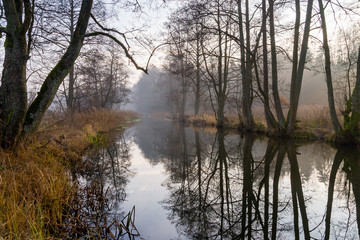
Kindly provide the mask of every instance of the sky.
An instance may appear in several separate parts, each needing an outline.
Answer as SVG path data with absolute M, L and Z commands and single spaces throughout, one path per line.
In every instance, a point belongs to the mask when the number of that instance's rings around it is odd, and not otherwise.
M 133 40 L 131 45 L 131 49 L 134 57 L 140 66 L 146 66 L 148 59 L 153 48 L 163 43 L 163 39 L 161 36 L 165 30 L 165 24 L 172 10 L 179 4 L 178 1 L 167 1 L 165 4 L 163 0 L 153 0 L 151 1 L 143 0 L 138 1 L 142 7 L 142 11 L 138 11 L 134 12 L 130 10 L 134 8 L 127 9 L 121 8 L 116 8 L 117 16 L 116 20 L 109 24 L 111 26 L 122 31 L 131 31 L 138 28 L 140 30 L 133 33 L 135 34 L 128 34 L 129 38 Z M 133 85 L 139 80 L 143 73 L 142 71 L 136 70 L 134 66 L 129 62 L 129 76 L 130 84 Z M 150 66 L 159 66 L 161 67 L 164 55 L 160 48 L 151 59 Z M 134 35 L 138 35 L 135 37 L 143 41 L 146 38 L 152 41 L 152 46 L 148 47 L 146 51 L 134 38 Z

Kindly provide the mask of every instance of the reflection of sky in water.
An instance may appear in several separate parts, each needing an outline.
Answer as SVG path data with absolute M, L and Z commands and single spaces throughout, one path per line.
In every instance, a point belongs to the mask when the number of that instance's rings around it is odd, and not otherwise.
M 173 212 L 173 204 L 184 196 L 175 194 L 181 187 L 183 182 L 181 178 L 183 163 L 181 157 L 183 148 L 178 145 L 186 143 L 187 147 L 190 174 L 184 181 L 193 192 L 191 194 L 197 194 L 196 184 L 197 174 L 196 166 L 194 131 L 188 128 L 180 134 L 176 131 L 179 129 L 168 123 L 162 128 L 158 126 L 151 127 L 141 124 L 127 130 L 124 137 L 130 145 L 130 171 L 135 173 L 126 185 L 126 200 L 121 206 L 121 210 L 127 213 L 134 205 L 136 209 L 136 216 L 135 225 L 144 239 L 196 239 L 187 235 L 199 221 L 190 224 L 187 218 L 195 217 L 190 213 L 198 203 L 190 202 L 179 208 L 186 210 L 181 217 L 177 211 Z M 325 235 L 325 220 L 330 174 L 334 156 L 337 151 L 324 144 L 316 143 L 296 148 L 297 160 L 311 236 L 316 239 L 323 239 Z M 355 200 L 351 189 L 348 202 L 349 183 L 346 179 L 345 173 L 341 171 L 344 164 L 340 164 L 335 183 L 331 221 L 331 239 L 359 239 L 356 220 Z M 279 183 L 279 207 L 278 224 L 277 239 L 294 239 L 294 222 L 292 202 L 290 164 L 286 154 L 283 163 Z M 240 217 L 243 175 L 243 163 L 238 151 L 243 145 L 237 145 L 241 138 L 237 135 L 227 135 L 224 140 L 228 149 L 229 163 L 229 172 L 232 197 L 237 201 L 234 208 Z M 202 147 L 202 171 L 203 177 L 210 171 L 214 160 L 208 157 L 213 156 L 210 152 L 216 135 L 202 132 L 200 135 Z M 266 140 L 255 140 L 252 150 L 255 165 L 262 161 L 267 147 Z M 273 186 L 276 161 L 276 155 L 270 165 L 269 199 L 270 205 L 270 213 L 269 236 L 271 236 L 271 222 L 273 199 Z M 253 191 L 256 192 L 263 177 L 264 166 L 260 164 L 253 176 Z M 219 223 L 218 212 L 220 208 L 218 203 L 207 213 L 213 225 Z M 210 183 L 209 202 L 216 200 L 218 179 L 216 179 Z M 260 239 L 264 237 L 259 223 L 254 223 L 254 227 L 258 233 L 252 232 L 254 239 Z M 264 189 L 261 190 L 259 206 L 261 214 L 264 214 Z M 302 227 L 301 213 L 299 208 L 299 216 L 300 238 L 304 238 Z M 210 229 L 210 235 L 219 230 Z M 185 136 L 186 142 L 178 139 Z M 196 199 L 188 196 L 187 201 Z M 157 136 L 153 141 L 151 135 Z M 148 128 L 150 132 L 143 132 Z M 229 235 L 225 238 L 230 239 Z
M 144 157 L 141 151 L 135 143 L 131 146 L 132 168 L 136 173 L 134 177 L 130 181 L 126 188 L 127 196 L 126 201 L 123 205 L 123 211 L 130 211 L 134 205 L 136 209 L 136 216 L 135 225 L 143 238 L 159 240 L 164 239 L 175 239 L 178 235 L 174 225 L 169 222 L 166 211 L 159 202 L 166 198 L 166 188 L 161 185 L 166 179 L 163 168 L 161 164 L 154 166 L 150 165 L 149 161 Z

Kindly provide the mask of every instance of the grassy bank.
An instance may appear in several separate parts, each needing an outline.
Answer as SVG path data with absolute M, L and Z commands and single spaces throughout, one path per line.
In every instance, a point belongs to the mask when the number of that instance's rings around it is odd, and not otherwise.
M 120 125 L 138 117 L 135 112 L 114 112 L 103 110 L 94 110 L 88 113 L 76 114 L 70 120 L 59 120 L 59 115 L 48 116 L 37 133 L 23 142 L 14 151 L 5 151 L 0 149 L 0 239 L 49 239 L 61 226 L 65 210 L 70 206 L 73 197 L 77 190 L 75 185 L 71 183 L 69 176 L 69 170 L 72 164 L 80 159 L 89 148 L 105 144 L 107 140 L 106 133 L 115 129 L 121 129 Z
M 328 141 L 332 141 L 334 133 L 332 127 L 331 120 L 329 114 L 329 110 L 325 107 L 317 105 L 309 105 L 307 106 L 300 106 L 298 113 L 298 120 L 296 124 L 296 129 L 294 133 L 291 137 L 293 138 L 300 139 L 316 140 L 318 139 Z M 208 114 L 203 114 L 196 116 L 188 116 L 185 122 L 192 125 L 196 127 L 216 127 L 216 119 L 214 115 Z M 261 113 L 254 114 L 254 118 L 255 126 L 253 130 L 254 132 L 261 133 L 271 136 L 277 135 L 267 129 L 266 124 L 265 118 L 262 111 Z M 231 129 L 237 129 L 242 132 L 243 126 L 236 115 L 226 115 L 226 119 L 224 128 Z

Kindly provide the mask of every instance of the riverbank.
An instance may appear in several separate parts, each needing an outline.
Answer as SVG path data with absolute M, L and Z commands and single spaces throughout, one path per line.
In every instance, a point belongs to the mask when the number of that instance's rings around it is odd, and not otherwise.
M 75 114 L 72 119 L 67 120 L 55 115 L 47 116 L 39 130 L 32 136 L 22 143 L 14 151 L 5 151 L 0 149 L 0 239 L 50 239 L 61 229 L 66 209 L 71 208 L 72 201 L 77 192 L 77 188 L 71 181 L 69 174 L 70 168 L 91 148 L 102 146 L 109 141 L 114 130 L 122 131 L 128 123 L 139 117 L 136 113 L 128 111 L 120 111 L 95 110 L 85 113 Z
M 331 120 L 326 115 L 323 110 L 319 109 L 313 109 L 311 113 L 304 114 L 296 124 L 296 128 L 294 134 L 290 137 L 295 139 L 308 140 L 319 140 L 333 143 L 335 138 L 335 133 L 332 129 Z M 215 116 L 210 114 L 204 114 L 197 116 L 187 116 L 184 123 L 196 127 L 211 127 L 216 128 L 216 124 L 217 124 Z M 267 129 L 266 124 L 264 117 L 258 116 L 254 117 L 254 121 L 255 125 L 251 132 L 263 134 L 272 137 L 278 137 L 277 133 Z M 226 129 L 232 129 L 236 130 L 240 132 L 245 132 L 243 124 L 242 124 L 235 115 L 233 116 L 227 116 L 224 127 Z

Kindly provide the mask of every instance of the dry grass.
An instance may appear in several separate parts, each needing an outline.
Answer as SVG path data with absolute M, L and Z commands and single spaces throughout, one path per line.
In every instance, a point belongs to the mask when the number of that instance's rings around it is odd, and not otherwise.
M 212 127 L 216 127 L 217 123 L 215 116 L 211 114 L 201 114 L 203 115 L 195 116 L 190 116 L 188 120 L 193 126 L 198 127 L 208 127 L 206 128 Z M 226 118 L 225 128 L 232 129 L 238 129 L 241 124 L 237 115 L 235 114 L 228 114 L 224 117 Z M 255 126 L 255 131 L 264 131 L 266 125 L 265 120 L 260 116 L 256 115 L 254 116 Z
M 329 108 L 324 106 L 318 105 L 307 105 L 305 106 L 300 106 L 298 110 L 297 118 L 300 122 L 298 124 L 299 127 L 311 128 L 316 129 L 325 129 L 330 130 L 332 129 L 332 125 L 330 117 Z
M 210 114 L 204 113 L 204 114 L 196 116 L 190 116 L 189 119 L 190 123 L 191 123 L 196 126 L 216 126 L 217 122 L 215 116 Z
M 298 132 L 301 131 L 312 133 L 312 137 L 316 136 L 322 138 L 327 134 L 331 134 L 333 129 L 331 121 L 328 107 L 323 106 L 319 105 L 306 105 L 304 106 L 299 106 L 297 117 L 297 122 Z M 204 114 L 199 116 L 190 116 L 188 121 L 192 124 L 197 127 L 216 127 L 216 120 L 214 115 L 210 114 Z M 253 114 L 255 125 L 254 132 L 265 132 L 267 131 L 265 118 L 263 109 L 259 108 L 253 108 Z M 239 121 L 237 115 L 233 114 L 228 114 L 226 117 L 227 120 L 226 125 L 227 128 L 237 128 L 242 125 Z M 339 117 L 342 114 L 338 113 Z M 340 117 L 339 119 L 341 122 L 342 120 Z M 287 114 L 285 110 L 285 115 Z
M 70 180 L 68 171 L 71 162 L 81 159 L 82 154 L 90 147 L 99 143 L 100 137 L 99 133 L 106 132 L 119 127 L 120 124 L 138 117 L 134 112 L 111 112 L 104 110 L 94 110 L 87 113 L 75 115 L 72 121 L 61 121 L 48 117 L 37 133 L 23 142 L 15 151 L 5 151 L 0 149 L 0 236 L 4 239 L 49 239 L 62 223 L 64 211 L 69 205 L 76 190 Z

